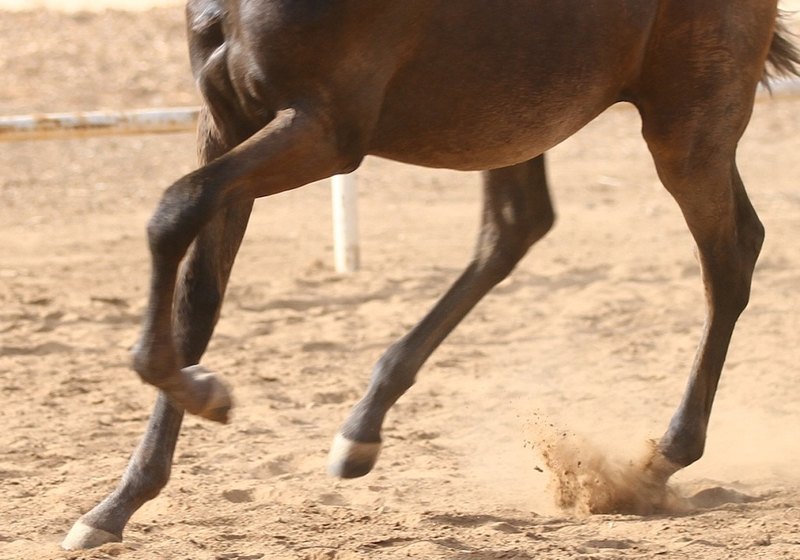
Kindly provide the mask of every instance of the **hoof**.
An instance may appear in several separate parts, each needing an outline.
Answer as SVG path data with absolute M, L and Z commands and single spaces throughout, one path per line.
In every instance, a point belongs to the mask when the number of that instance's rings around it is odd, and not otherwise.
M 198 393 L 207 395 L 202 405 L 195 407 L 186 406 L 186 411 L 212 421 L 226 424 L 229 419 L 229 413 L 232 407 L 232 401 L 230 392 L 226 384 L 219 379 L 215 374 L 198 365 L 194 365 L 181 370 L 190 385 L 198 388 Z
M 328 473 L 339 478 L 355 478 L 363 476 L 370 472 L 376 462 L 380 452 L 381 442 L 367 443 L 353 441 L 338 433 L 333 441 L 328 460 Z
M 86 524 L 82 520 L 78 520 L 73 526 L 63 541 L 61 547 L 65 550 L 78 550 L 94 548 L 110 542 L 122 542 L 122 537 L 103 530 L 92 527 Z

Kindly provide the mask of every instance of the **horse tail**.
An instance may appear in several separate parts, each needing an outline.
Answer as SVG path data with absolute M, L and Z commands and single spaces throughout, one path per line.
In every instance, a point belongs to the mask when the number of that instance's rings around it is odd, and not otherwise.
M 778 77 L 800 76 L 800 51 L 792 40 L 794 36 L 787 28 L 783 20 L 786 16 L 785 12 L 780 12 L 778 17 L 767 58 L 764 73 L 762 78 L 762 82 L 766 88 L 769 88 L 770 81 Z

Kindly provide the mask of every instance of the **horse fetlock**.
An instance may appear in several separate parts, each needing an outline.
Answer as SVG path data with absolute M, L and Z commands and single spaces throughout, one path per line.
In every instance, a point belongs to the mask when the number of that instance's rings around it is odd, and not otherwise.
M 671 428 L 662 438 L 658 443 L 658 447 L 664 459 L 670 463 L 677 466 L 676 471 L 689 465 L 697 461 L 703 456 L 705 444 L 705 432 L 700 432 L 696 430 L 688 429 L 681 431 L 676 431 Z
M 660 485 L 665 485 L 669 478 L 684 466 L 672 460 L 666 455 L 662 448 L 660 443 L 652 441 L 652 452 L 647 459 L 644 465 L 644 469 L 653 484 Z
M 92 526 L 80 518 L 73 526 L 62 542 L 61 547 L 65 550 L 80 550 L 94 548 L 112 542 L 122 542 L 122 536 Z
M 377 461 L 381 447 L 381 442 L 360 442 L 351 440 L 338 432 L 333 440 L 328 459 L 328 473 L 339 478 L 355 478 L 363 476 L 369 473 Z

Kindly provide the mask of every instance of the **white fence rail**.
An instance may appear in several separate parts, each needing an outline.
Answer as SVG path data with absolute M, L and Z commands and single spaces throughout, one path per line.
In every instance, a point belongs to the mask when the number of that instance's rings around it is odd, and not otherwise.
M 134 110 L 128 111 L 101 111 L 39 114 L 0 117 L 0 141 L 47 140 L 52 139 L 112 135 L 125 135 L 182 132 L 194 130 L 199 112 L 198 107 L 179 107 L 175 108 Z

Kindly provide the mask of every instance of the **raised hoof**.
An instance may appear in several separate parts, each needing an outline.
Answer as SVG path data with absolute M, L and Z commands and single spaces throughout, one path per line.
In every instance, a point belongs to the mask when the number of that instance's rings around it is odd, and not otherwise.
M 122 542 L 122 537 L 100 529 L 89 526 L 79 519 L 73 526 L 62 542 L 61 547 L 65 550 L 78 550 L 94 548 L 112 542 Z
M 182 373 L 187 379 L 187 383 L 199 389 L 197 393 L 207 395 L 203 403 L 198 407 L 185 406 L 188 412 L 209 420 L 225 424 L 229 419 L 229 413 L 232 407 L 232 401 L 230 392 L 227 386 L 218 376 L 199 365 L 195 365 L 181 369 Z
M 367 443 L 353 441 L 337 433 L 333 441 L 328 460 L 328 473 L 333 476 L 347 479 L 360 477 L 369 473 L 374 466 L 380 453 L 381 442 Z

